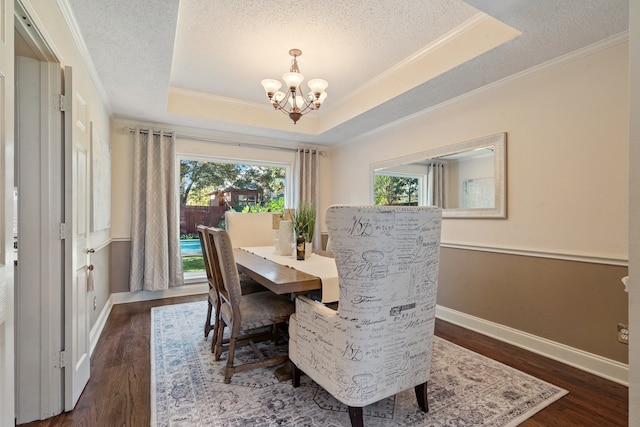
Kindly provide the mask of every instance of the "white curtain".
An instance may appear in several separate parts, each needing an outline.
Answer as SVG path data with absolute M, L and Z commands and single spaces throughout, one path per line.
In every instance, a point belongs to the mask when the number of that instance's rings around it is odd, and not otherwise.
M 296 209 L 302 204 L 310 204 L 316 207 L 316 222 L 314 231 L 313 246 L 314 249 L 321 249 L 320 227 L 318 211 L 319 201 L 319 158 L 320 154 L 317 150 L 303 149 L 298 149 L 294 166 L 294 198 L 292 207 Z
M 444 208 L 445 206 L 445 164 L 438 162 L 432 162 L 427 165 L 428 170 L 427 173 L 427 204 Z
M 134 136 L 133 181 L 133 194 L 131 232 L 131 258 L 130 291 L 149 290 L 161 290 L 184 284 L 179 233 L 179 204 L 177 186 L 177 173 L 175 149 L 175 135 L 165 135 L 162 131 L 142 131 L 136 128 Z

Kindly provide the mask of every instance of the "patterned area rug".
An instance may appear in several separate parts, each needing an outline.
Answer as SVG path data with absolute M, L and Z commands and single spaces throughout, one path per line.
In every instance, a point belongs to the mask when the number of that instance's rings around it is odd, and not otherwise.
M 211 335 L 206 341 L 203 337 L 203 326 L 206 313 L 206 302 L 197 302 L 152 308 L 151 369 L 151 426 L 350 426 L 347 408 L 304 375 L 301 387 L 294 389 L 290 381 L 279 383 L 274 376 L 275 367 L 244 372 L 233 375 L 231 384 L 224 384 L 225 353 L 217 363 L 210 351 Z M 412 389 L 364 408 L 364 422 L 367 427 L 398 426 L 515 426 L 566 394 L 567 391 L 437 337 L 434 341 L 434 351 L 431 378 L 428 388 L 429 412 L 424 414 L 419 409 Z M 253 354 L 247 346 L 236 351 L 238 358 L 253 358 Z M 286 344 L 272 349 L 278 353 L 287 354 Z M 274 348 L 267 342 L 262 348 Z

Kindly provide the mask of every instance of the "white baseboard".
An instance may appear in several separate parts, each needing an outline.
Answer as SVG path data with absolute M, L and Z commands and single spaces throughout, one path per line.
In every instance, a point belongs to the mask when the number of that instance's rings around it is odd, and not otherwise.
M 110 313 L 113 306 L 112 298 L 110 296 L 100 313 L 93 326 L 90 331 L 90 357 L 91 357 L 100 337 L 105 326 Z
M 441 306 L 436 306 L 436 317 L 443 320 L 491 337 L 582 370 L 615 382 L 627 386 L 629 382 L 629 365 L 619 362 L 559 343 L 476 317 Z
M 104 328 L 107 320 L 112 309 L 115 304 L 119 304 L 175 297 L 192 295 L 205 294 L 209 291 L 208 283 L 199 283 L 179 287 L 161 291 L 120 292 L 111 294 L 90 332 L 90 355 L 92 355 Z
M 155 291 L 120 292 L 116 293 L 112 293 L 110 298 L 113 302 L 114 305 L 118 304 L 145 301 L 175 297 L 202 294 L 206 294 L 209 290 L 209 286 L 206 282 L 204 283 L 191 284 L 165 290 Z

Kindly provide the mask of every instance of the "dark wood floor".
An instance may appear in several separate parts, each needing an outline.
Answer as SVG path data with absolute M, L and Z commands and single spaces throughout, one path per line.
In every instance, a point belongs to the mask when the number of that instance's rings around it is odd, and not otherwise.
M 117 305 L 113 309 L 91 360 L 91 379 L 73 411 L 43 421 L 30 423 L 24 426 L 146 426 L 150 425 L 150 307 L 205 299 L 205 295 Z M 442 321 L 436 321 L 436 335 L 569 390 L 569 394 L 521 424 L 527 427 L 548 426 L 626 426 L 628 422 L 628 391 L 626 387 L 532 353 Z

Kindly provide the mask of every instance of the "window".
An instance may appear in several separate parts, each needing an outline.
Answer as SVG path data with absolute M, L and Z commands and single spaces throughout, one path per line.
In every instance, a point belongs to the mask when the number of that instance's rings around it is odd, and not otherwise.
M 197 234 L 197 225 L 201 224 L 224 228 L 224 212 L 231 209 L 241 212 L 280 211 L 284 210 L 287 181 L 286 176 L 289 170 L 289 165 L 268 163 L 233 161 L 211 158 L 180 156 L 179 160 L 180 172 L 180 219 L 181 249 L 185 279 L 203 278 L 204 269 L 203 258 Z

